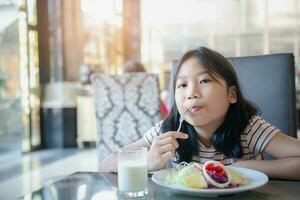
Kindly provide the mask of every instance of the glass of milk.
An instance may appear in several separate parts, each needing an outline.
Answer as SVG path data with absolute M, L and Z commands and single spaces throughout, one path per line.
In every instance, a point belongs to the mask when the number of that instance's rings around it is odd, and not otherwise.
M 148 160 L 147 155 L 147 148 L 143 147 L 126 147 L 118 152 L 118 192 L 120 196 L 127 197 L 140 197 L 144 196 L 148 194 L 148 173 L 147 164 Z

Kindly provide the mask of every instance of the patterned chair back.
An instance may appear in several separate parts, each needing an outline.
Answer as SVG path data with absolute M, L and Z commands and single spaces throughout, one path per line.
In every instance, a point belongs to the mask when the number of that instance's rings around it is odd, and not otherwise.
M 126 73 L 122 75 L 93 74 L 91 79 L 94 91 L 95 106 L 97 121 L 97 142 L 100 160 L 104 158 L 108 153 L 132 142 L 137 140 L 143 136 L 145 132 L 161 119 L 160 110 L 160 102 L 158 77 L 156 74 L 140 73 Z

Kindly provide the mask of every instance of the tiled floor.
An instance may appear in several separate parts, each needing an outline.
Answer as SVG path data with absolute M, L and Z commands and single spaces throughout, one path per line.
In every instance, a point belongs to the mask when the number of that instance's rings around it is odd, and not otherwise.
M 55 150 L 48 150 L 24 155 L 17 158 L 12 158 L 5 163 L 3 158 L 0 163 L 0 192 L 1 196 L 0 199 L 14 199 L 32 191 L 38 189 L 48 182 L 71 173 L 78 171 L 97 171 L 97 161 L 96 150 L 92 149 L 93 150 L 61 149 L 57 149 Z
M 13 152 L 0 156 L 0 182 L 2 182 L 11 178 L 19 175 L 23 173 L 24 169 L 23 168 L 25 163 L 32 169 L 36 168 L 36 166 L 41 167 L 67 157 L 71 155 L 75 154 L 79 152 L 79 150 L 75 149 L 53 149 L 51 150 L 46 150 L 23 155 L 23 157 L 21 153 Z M 35 164 L 38 163 L 38 165 Z

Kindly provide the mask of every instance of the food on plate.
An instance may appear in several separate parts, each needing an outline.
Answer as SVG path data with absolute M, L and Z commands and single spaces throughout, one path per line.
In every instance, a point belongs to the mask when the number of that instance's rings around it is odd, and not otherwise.
M 236 170 L 232 168 L 229 168 L 228 171 L 230 172 L 231 176 L 231 184 L 234 185 L 244 185 L 248 184 L 248 179 L 241 174 L 241 173 Z
M 176 169 L 173 170 L 172 173 L 167 176 L 165 180 L 166 183 L 169 184 L 179 185 L 192 188 L 208 188 L 207 183 L 203 175 L 201 170 L 196 165 L 192 164 L 186 164 L 183 168 L 178 170 Z
M 204 176 L 209 183 L 213 186 L 219 188 L 224 188 L 228 186 L 230 184 L 231 180 L 231 175 L 224 165 L 223 166 L 220 162 L 214 161 L 207 161 L 203 166 L 203 172 Z
M 248 182 L 247 178 L 240 173 L 236 170 L 232 168 L 228 168 L 219 162 L 215 161 L 207 161 L 202 168 L 195 163 L 191 163 L 189 164 L 184 162 L 180 164 L 178 168 L 173 170 L 165 179 L 166 184 L 176 185 L 190 188 L 201 189 L 224 188 L 233 188 L 238 187 L 241 185 L 246 185 Z

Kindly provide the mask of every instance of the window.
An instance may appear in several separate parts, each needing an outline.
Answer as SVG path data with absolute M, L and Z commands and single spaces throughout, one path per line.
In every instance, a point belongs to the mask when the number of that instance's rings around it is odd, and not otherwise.
M 173 59 L 179 59 L 183 52 L 201 45 L 207 46 L 216 50 L 222 53 L 226 56 L 247 56 L 277 53 L 282 53 L 293 52 L 296 59 L 296 69 L 300 71 L 299 58 L 299 34 L 300 30 L 299 23 L 300 0 L 289 0 L 285 1 L 279 0 L 221 0 L 223 1 L 213 0 L 209 1 L 205 0 L 141 0 L 142 30 L 142 60 L 152 72 L 158 72 L 163 76 L 165 70 L 170 70 L 170 64 Z

